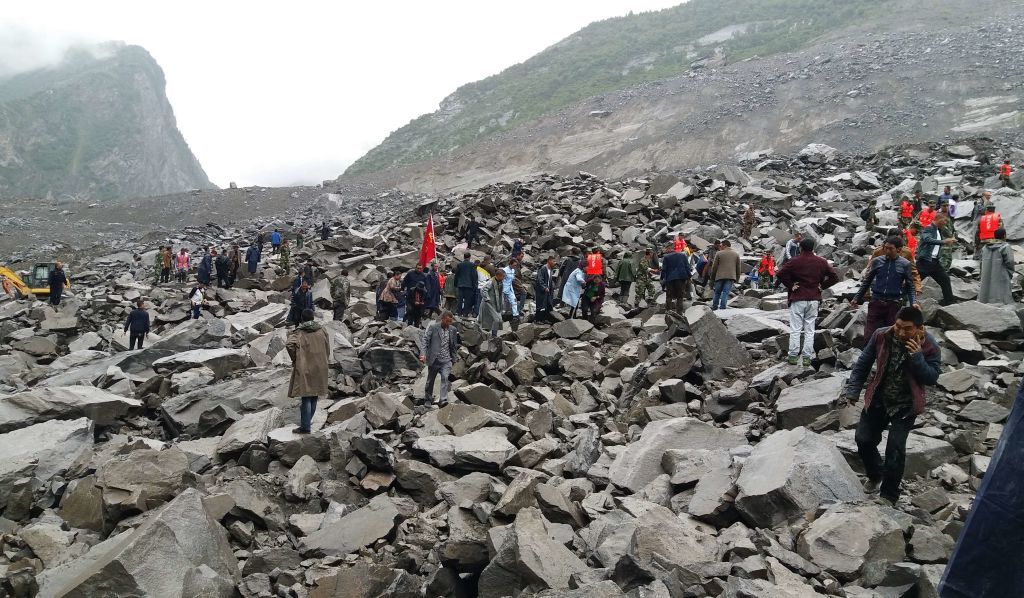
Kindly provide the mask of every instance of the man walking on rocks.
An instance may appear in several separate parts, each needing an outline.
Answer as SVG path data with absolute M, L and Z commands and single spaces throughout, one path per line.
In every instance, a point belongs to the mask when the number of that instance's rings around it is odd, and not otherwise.
M 154 283 L 155 285 L 160 283 L 162 274 L 163 262 L 164 246 L 160 246 L 154 257 Z
M 320 324 L 314 321 L 314 313 L 312 309 L 306 309 L 301 312 L 301 322 L 297 328 L 289 333 L 286 342 L 286 349 L 293 364 L 288 396 L 292 398 L 300 398 L 300 422 L 298 427 L 292 430 L 294 434 L 311 434 L 312 421 L 318 398 L 328 396 L 330 341 L 328 333 Z
M 290 262 L 291 252 L 288 240 L 284 239 L 280 245 L 279 251 L 280 253 L 280 262 L 285 274 L 286 275 L 290 274 Z
M 898 255 L 906 259 L 910 263 L 915 292 L 918 296 L 922 291 L 922 282 L 916 267 L 916 261 L 913 250 L 907 245 L 901 245 L 898 249 Z M 887 235 L 882 244 L 875 247 L 870 257 L 869 262 L 862 274 L 862 278 L 867 276 L 871 268 L 871 263 L 874 258 L 886 255 L 885 243 L 884 241 L 891 237 L 904 238 L 899 228 L 893 227 L 888 229 Z M 885 324 L 886 325 L 891 325 L 891 321 Z M 915 242 L 916 244 L 916 237 L 914 237 Z
M 394 320 L 398 319 L 398 295 L 401 291 L 400 271 L 389 272 L 388 279 L 384 282 L 380 297 L 382 316 L 385 321 L 389 319 Z
M 457 300 L 457 312 L 459 316 L 468 316 L 472 313 L 475 291 L 479 283 L 476 265 L 472 262 L 470 253 L 466 252 L 463 256 L 463 261 L 459 263 L 454 272 Z
M 205 293 L 206 285 L 202 282 L 197 282 L 196 286 L 191 290 L 188 297 L 191 305 L 191 319 L 199 319 L 204 305 L 206 304 Z
M 978 296 L 979 303 L 994 304 L 1014 304 L 1011 285 L 1014 272 L 1015 262 L 1012 248 L 1005 242 L 1006 232 L 1004 228 L 998 228 L 994 234 L 994 242 L 985 244 L 982 250 L 981 281 Z
M 746 240 L 750 237 L 755 221 L 756 215 L 752 204 L 747 206 L 747 209 L 743 216 L 743 221 L 741 233 L 741 238 Z
M 226 249 L 223 249 L 217 257 L 214 263 L 217 279 L 218 287 L 223 288 L 227 288 L 229 285 L 229 272 L 230 264 Z
M 303 280 L 298 288 L 293 292 L 291 306 L 288 319 L 289 322 L 297 325 L 301 323 L 302 313 L 306 310 L 314 310 L 312 293 L 308 282 Z
M 943 297 L 939 304 L 943 306 L 950 305 L 955 302 L 949 276 L 939 260 L 942 246 L 956 244 L 956 239 L 952 237 L 946 238 L 942 235 L 941 228 L 945 223 L 946 217 L 939 213 L 930 225 L 921 231 L 919 242 L 919 249 L 916 255 L 917 261 L 917 268 L 923 280 L 929 277 L 934 278 L 941 288 Z
M 651 262 L 654 257 L 652 250 L 646 248 L 645 253 L 636 269 L 636 278 L 634 304 L 639 306 L 641 301 L 646 301 L 649 305 L 654 301 L 656 294 L 651 274 Z
M 710 278 L 714 280 L 714 292 L 712 304 L 712 310 L 726 309 L 732 287 L 742 276 L 740 256 L 731 248 L 730 240 L 721 241 L 722 248 L 715 256 L 710 268 Z
M 257 269 L 260 258 L 260 252 L 256 245 L 251 245 L 247 248 L 246 255 L 247 270 L 250 275 L 256 274 Z
M 144 308 L 144 300 L 138 299 L 135 307 L 130 313 L 124 325 L 124 332 L 129 333 L 129 350 L 134 350 L 135 348 L 142 349 L 145 336 L 150 332 L 150 317 Z
M 186 283 L 187 275 L 191 265 L 190 260 L 190 256 L 184 247 L 182 247 L 176 257 L 175 261 L 177 280 L 180 283 Z
M 161 250 L 161 272 L 159 282 L 162 283 L 169 283 L 170 274 L 173 264 L 173 254 L 169 245 Z
M 272 254 L 275 254 L 279 253 L 282 241 L 282 237 L 279 230 L 275 229 L 271 235 Z
M 844 392 L 844 401 L 855 402 L 867 381 L 863 410 L 855 434 L 858 451 L 868 478 L 864 489 L 870 493 L 880 489 L 880 497 L 894 504 L 900 497 L 900 486 L 905 468 L 907 439 L 917 416 L 924 412 L 926 387 L 935 384 L 940 373 L 941 361 L 940 350 L 933 337 L 924 330 L 922 311 L 914 307 L 905 307 L 899 311 L 894 326 L 878 329 L 869 340 L 854 367 Z M 888 432 L 884 461 L 877 448 L 886 427 Z M 876 370 L 868 383 L 872 365 Z
M 211 252 L 204 248 L 201 260 L 197 270 L 197 280 L 205 285 L 209 285 L 212 279 L 213 261 L 216 251 L 212 250 L 212 256 Z
M 555 256 L 548 256 L 546 262 L 538 271 L 535 283 L 535 292 L 537 309 L 535 321 L 540 322 L 549 322 L 554 305 L 554 294 L 556 285 L 555 272 Z
M 55 262 L 54 268 L 50 273 L 48 282 L 50 291 L 49 304 L 54 307 L 59 306 L 62 298 L 63 291 L 68 281 L 61 262 Z
M 447 397 L 449 389 L 449 380 L 453 363 L 458 357 L 458 349 L 460 345 L 459 333 L 456 327 L 452 325 L 454 318 L 450 311 L 444 310 L 438 320 L 430 323 L 424 332 L 422 342 L 422 349 L 419 360 L 427 366 L 427 376 L 424 400 L 426 406 L 432 405 L 435 379 L 440 375 L 441 380 L 438 405 L 443 408 L 447 403 Z
M 482 290 L 482 296 L 478 321 L 481 328 L 485 331 L 489 331 L 492 338 L 496 336 L 501 327 L 505 303 L 505 296 L 503 290 L 504 270 L 497 270 L 492 279 L 485 284 Z
M 801 254 L 785 263 L 778 272 L 778 281 L 787 288 L 790 311 L 790 334 L 788 360 L 790 364 L 796 365 L 802 355 L 803 366 L 810 366 L 814 355 L 814 341 L 816 320 L 823 290 L 837 283 L 839 279 L 838 273 L 825 259 L 814 254 L 815 241 L 809 237 L 800 241 Z
M 623 306 L 628 305 L 628 299 L 630 290 L 637 277 L 637 267 L 632 258 L 632 253 L 627 251 L 623 255 L 615 271 L 616 279 L 619 285 L 619 301 Z
M 470 215 L 469 221 L 465 224 L 465 232 L 464 236 L 467 244 L 467 249 L 471 249 L 474 243 L 478 240 L 480 228 L 480 223 L 477 222 L 474 215 Z
M 351 284 L 348 277 L 348 273 L 347 269 L 342 269 L 339 276 L 334 279 L 331 284 L 331 295 L 333 303 L 333 320 L 338 321 L 343 320 L 345 311 L 350 302 L 351 292 Z
M 874 332 L 879 328 L 892 325 L 901 307 L 901 300 L 906 297 L 907 304 L 913 306 L 917 303 L 915 286 L 910 261 L 900 255 L 904 240 L 899 236 L 889 236 L 883 246 L 884 254 L 870 261 L 867 274 L 862 280 L 860 288 L 851 302 L 851 306 L 855 308 L 861 303 L 870 288 L 871 294 L 864 330 L 865 343 L 869 343 Z
M 666 293 L 666 300 L 665 307 L 666 313 L 673 310 L 682 315 L 684 309 L 684 299 L 688 301 L 692 298 L 691 289 L 691 280 L 692 274 L 687 254 L 679 251 L 669 251 L 662 260 L 661 281 Z

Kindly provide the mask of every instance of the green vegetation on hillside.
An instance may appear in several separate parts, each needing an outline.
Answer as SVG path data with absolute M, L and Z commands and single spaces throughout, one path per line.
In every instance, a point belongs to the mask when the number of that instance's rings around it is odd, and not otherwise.
M 385 141 L 352 165 L 345 174 L 362 174 L 430 158 L 590 97 L 646 82 L 687 73 L 694 62 L 711 56 L 718 47 L 727 62 L 793 50 L 826 33 L 882 12 L 890 0 L 692 0 L 677 7 L 596 22 L 533 57 L 494 76 L 461 87 L 442 103 L 441 111 L 419 117 L 389 136 Z M 748 25 L 745 31 L 719 43 L 697 44 L 698 39 L 733 25 Z

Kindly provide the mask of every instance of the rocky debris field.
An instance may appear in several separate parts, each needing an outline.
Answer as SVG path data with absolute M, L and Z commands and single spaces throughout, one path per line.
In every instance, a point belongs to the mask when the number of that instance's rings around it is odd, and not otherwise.
M 614 265 L 624 252 L 660 246 L 680 231 L 696 247 L 731 237 L 749 271 L 764 250 L 780 251 L 794 229 L 814 237 L 845 280 L 825 292 L 812 367 L 784 363 L 788 316 L 785 295 L 741 284 L 727 311 L 711 312 L 705 295 L 680 315 L 655 304 L 629 307 L 612 293 L 596 323 L 566 319 L 552 325 L 507 322 L 494 340 L 469 320 L 456 320 L 464 341 L 454 371 L 454 401 L 441 409 L 416 406 L 426 376 L 418 361 L 421 329 L 375 320 L 372 289 L 381 268 L 410 267 L 417 258 L 424 219 L 396 213 L 359 227 L 377 211 L 339 218 L 329 241 L 310 241 L 292 256 L 315 264 L 318 319 L 330 318 L 329 280 L 348 268 L 355 298 L 343 321 L 324 321 L 332 342 L 330 400 L 320 400 L 311 435 L 293 435 L 299 401 L 286 397 L 291 366 L 285 348 L 288 277 L 269 251 L 256 274 L 211 293 L 211 308 L 198 320 L 187 320 L 185 286 L 152 284 L 150 266 L 157 243 L 124 242 L 120 252 L 72 260 L 73 286 L 57 311 L 41 302 L 0 298 L 0 590 L 6 596 L 329 597 L 413 596 L 676 597 L 766 598 L 936 596 L 936 585 L 990 458 L 1021 377 L 1021 306 L 976 303 L 979 266 L 971 252 L 970 201 L 997 182 L 981 159 L 1003 150 L 982 139 L 968 145 L 895 148 L 868 158 L 853 158 L 821 145 L 795 156 L 609 182 L 586 174 L 493 185 L 466 195 L 431 199 L 440 255 L 450 256 L 461 220 L 474 213 L 485 226 L 477 255 L 506 256 L 517 236 L 525 241 L 527 279 L 547 253 L 566 257 L 598 244 Z M 935 282 L 926 280 L 921 303 L 942 351 L 943 372 L 909 441 L 905 494 L 894 507 L 864 493 L 853 438 L 859 408 L 835 404 L 842 385 L 861 349 L 864 311 L 848 307 L 875 241 L 859 214 L 875 201 L 881 222 L 893 222 L 892 201 L 916 186 L 933 198 L 946 183 L 963 194 L 952 271 L 958 304 L 940 308 Z M 144 350 L 127 351 L 122 326 L 130 300 L 145 298 L 155 326 Z M 192 245 L 251 240 L 260 221 L 233 227 L 185 229 L 176 234 Z M 1019 256 L 1024 235 L 1024 207 L 1016 190 L 993 190 Z M 743 203 L 754 203 L 759 215 L 750 241 L 737 240 Z M 312 204 L 298 210 L 295 222 L 318 223 L 325 206 Z M 132 269 L 130 253 L 142 253 L 145 267 Z

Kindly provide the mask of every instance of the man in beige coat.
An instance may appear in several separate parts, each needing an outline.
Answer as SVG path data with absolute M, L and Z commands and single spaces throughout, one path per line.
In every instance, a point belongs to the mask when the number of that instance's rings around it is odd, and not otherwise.
M 328 394 L 328 360 L 330 353 L 330 340 L 327 331 L 314 321 L 314 311 L 306 308 L 301 314 L 301 322 L 297 328 L 288 334 L 286 348 L 293 364 L 288 397 L 301 397 L 300 412 L 300 425 L 292 431 L 299 434 L 309 434 L 318 398 Z
M 717 252 L 711 265 L 710 278 L 714 283 L 714 293 L 712 303 L 712 310 L 726 309 L 732 286 L 741 278 L 741 258 L 731 247 L 731 243 L 727 240 L 722 240 L 722 250 Z

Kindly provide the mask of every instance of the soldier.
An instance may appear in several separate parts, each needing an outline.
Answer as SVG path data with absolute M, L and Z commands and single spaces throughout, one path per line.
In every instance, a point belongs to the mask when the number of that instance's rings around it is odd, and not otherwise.
M 161 273 L 163 268 L 164 246 L 160 246 L 154 258 L 154 285 L 159 284 L 161 279 Z
M 647 249 L 636 271 L 635 292 L 635 301 L 638 306 L 641 300 L 646 300 L 648 304 L 652 303 L 657 294 L 655 290 L 651 275 L 651 267 L 653 255 L 652 250 Z
M 286 238 L 282 243 L 280 250 L 280 254 L 281 256 L 280 261 L 286 275 L 290 273 L 290 248 L 289 243 Z
M 750 237 L 755 221 L 755 212 L 751 203 L 747 209 L 743 216 L 743 220 L 741 234 L 741 238 L 746 240 Z
M 304 230 L 300 229 L 297 234 L 296 241 L 297 249 L 301 250 L 304 246 Z
M 351 300 L 351 283 L 348 277 L 348 273 L 347 269 L 343 269 L 340 274 L 331 282 L 331 293 L 333 304 L 333 320 L 343 320 L 345 311 Z

